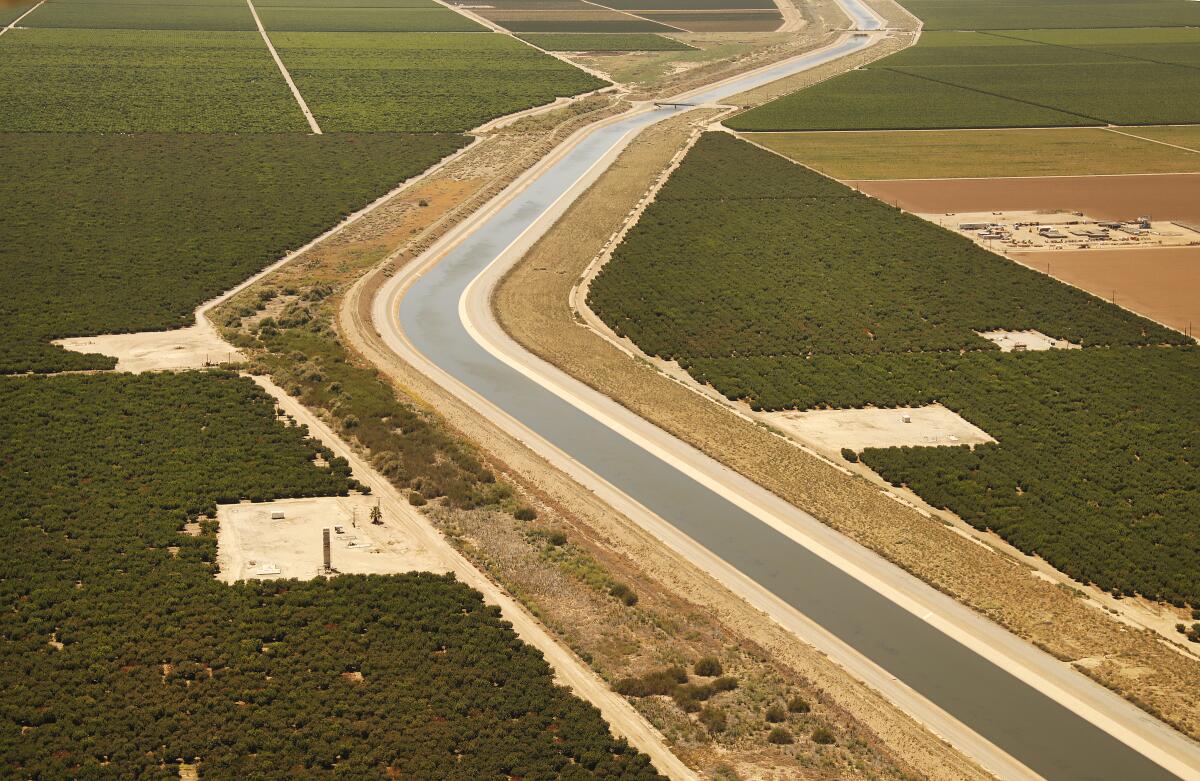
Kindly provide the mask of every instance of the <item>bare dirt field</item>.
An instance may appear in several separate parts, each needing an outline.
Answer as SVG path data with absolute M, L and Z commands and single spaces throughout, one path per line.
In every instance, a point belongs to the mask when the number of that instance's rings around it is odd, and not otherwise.
M 1106 299 L 1114 299 L 1117 304 L 1175 329 L 1194 334 L 1190 329 L 1200 324 L 1200 248 L 1154 248 L 1104 251 L 1013 252 L 1009 256 L 1018 262 L 1040 271 L 1049 273 L 1056 278 Z
M 221 363 L 241 361 L 243 357 L 219 336 L 206 319 L 196 325 L 170 331 L 104 335 L 63 339 L 53 342 L 71 351 L 85 353 L 98 353 L 118 358 L 116 370 L 137 373 L 146 371 L 192 369 Z
M 997 441 L 987 433 L 940 404 L 913 408 L 880 409 L 876 408 L 824 410 L 768 413 L 760 417 L 818 450 L 836 457 L 842 447 L 858 452 L 869 447 L 934 446 L 972 445 Z
M 1200 225 L 1200 174 L 1162 174 L 1094 177 L 1046 177 L 927 180 L 847 180 L 848 184 L 870 195 L 914 213 L 944 213 L 1039 210 L 1080 211 L 1094 218 L 1105 220 L 1127 220 L 1142 216 Z
M 330 529 L 332 567 L 340 574 L 389 574 L 420 570 L 442 573 L 452 571 L 438 551 L 432 551 L 395 524 L 374 525 L 368 517 L 377 500 L 369 496 L 308 498 L 217 506 L 219 580 L 230 583 L 241 580 L 280 578 L 310 579 L 319 575 L 323 562 L 322 529 Z

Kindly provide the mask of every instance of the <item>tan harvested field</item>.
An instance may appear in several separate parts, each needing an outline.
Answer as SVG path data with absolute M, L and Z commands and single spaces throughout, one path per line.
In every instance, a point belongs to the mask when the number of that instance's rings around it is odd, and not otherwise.
M 1194 334 L 1190 329 L 1200 325 L 1200 247 L 1192 248 L 1165 248 L 1094 251 L 1014 252 L 1009 256 L 1023 264 L 1043 272 L 1047 271 L 1056 278 L 1106 299 L 1115 298 L 1115 303 L 1175 329 Z
M 1099 592 L 1074 587 L 1066 578 L 1036 571 L 1036 565 L 980 542 L 939 519 L 898 503 L 872 482 L 837 467 L 659 371 L 652 363 L 633 357 L 582 323 L 568 303 L 572 287 L 617 231 L 682 143 L 682 127 L 674 147 L 651 133 L 636 141 L 510 273 L 496 292 L 494 307 L 503 327 L 526 348 L 767 488 L 1066 662 L 1075 664 L 1100 682 L 1136 701 L 1192 736 L 1200 735 L 1200 661 L 1165 645 L 1155 633 L 1132 626 L 1134 608 L 1111 600 Z M 1141 620 L 1158 627 L 1172 618 L 1149 619 L 1150 608 Z
M 1127 220 L 1143 216 L 1200 225 L 1200 174 L 1162 174 L 1158 175 L 1048 177 L 922 180 L 849 180 L 849 184 L 870 195 L 914 213 L 947 213 L 1038 210 L 1057 211 L 1080 211 L 1092 218 L 1107 220 Z
M 1200 153 L 1200 126 L 1196 125 L 1178 126 L 1134 127 L 1122 128 L 1120 132 L 1164 143 L 1180 146 Z
M 866 179 L 952 178 L 1097 175 L 1200 172 L 1200 154 L 1100 128 L 1064 128 L 1052 129 L 744 133 L 743 137 L 832 177 L 843 180 Z M 1149 137 L 1149 129 L 1137 128 L 1128 131 Z M 1190 130 L 1182 128 L 1161 128 L 1165 131 Z

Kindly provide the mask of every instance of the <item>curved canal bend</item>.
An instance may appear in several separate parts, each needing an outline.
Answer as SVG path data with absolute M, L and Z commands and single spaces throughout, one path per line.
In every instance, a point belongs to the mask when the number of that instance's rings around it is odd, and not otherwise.
M 1156 781 L 1177 776 L 971 650 L 751 514 L 513 368 L 477 343 L 460 318 L 460 298 L 477 277 L 592 170 L 611 158 L 613 150 L 638 131 L 686 108 L 633 113 L 592 131 L 427 269 L 404 290 L 397 315 L 405 339 L 426 359 L 774 594 L 1025 766 L 1050 781 Z M 867 38 L 851 36 L 834 46 L 685 97 L 690 104 L 711 103 L 864 48 Z M 863 29 L 875 29 L 879 22 L 856 0 L 845 0 L 844 7 Z

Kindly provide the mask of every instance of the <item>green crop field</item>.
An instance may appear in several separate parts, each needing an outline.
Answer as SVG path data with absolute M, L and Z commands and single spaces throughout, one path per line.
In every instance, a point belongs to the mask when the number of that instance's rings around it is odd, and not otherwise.
M 1200 6 L 1189 0 L 905 0 L 903 6 L 923 20 L 925 30 L 973 30 L 1059 28 L 1130 28 L 1148 26 L 1200 26 Z
M 307 131 L 307 125 L 257 32 L 215 32 L 116 30 L 17 29 L 0 37 L 0 131 L 72 132 L 268 132 Z
M 37 28 L 162 29 L 252 31 L 256 29 L 249 8 L 244 4 L 172 4 L 85 2 L 68 2 L 64 0 L 49 0 L 22 21 L 22 26 Z
M 612 2 L 604 2 L 605 6 L 620 10 L 630 10 L 640 13 L 644 11 L 663 10 L 709 10 L 713 11 L 736 10 L 776 10 L 777 6 L 770 0 L 616 0 Z
M 694 48 L 680 41 L 654 34 L 531 34 L 520 36 L 525 40 L 545 50 L 552 51 L 666 51 L 690 50 Z
M 1186 407 L 1200 389 L 1200 353 L 1183 336 L 997 256 L 962 238 L 722 133 L 704 135 L 594 281 L 587 301 L 609 325 L 650 353 L 676 360 L 697 379 L 760 409 L 916 405 L 938 400 L 993 435 L 999 443 L 975 447 L 867 450 L 862 458 L 889 479 L 907 484 L 936 506 L 946 506 L 979 528 L 993 529 L 1025 551 L 1035 551 L 1065 572 L 1105 587 L 1200 605 L 1200 540 L 1191 521 L 1200 511 L 1200 481 L 1194 460 L 1196 426 Z M 977 331 L 1033 329 L 1084 345 L 1084 350 L 1003 354 Z
M 5 603 L 3 745 L 5 775 L 24 778 L 179 778 L 181 763 L 200 763 L 204 778 L 286 779 L 307 776 L 479 779 L 487 778 L 656 779 L 647 758 L 611 736 L 598 711 L 556 684 L 542 654 L 520 642 L 497 608 L 484 605 L 479 594 L 449 577 L 421 573 L 393 576 L 341 576 L 333 580 L 245 582 L 231 587 L 215 580 L 216 523 L 205 519 L 196 537 L 183 532 L 185 522 L 213 513 L 217 502 L 344 493 L 354 487 L 344 460 L 274 420 L 274 402 L 250 381 L 230 374 L 188 373 L 0 380 L 0 435 L 6 444 L 0 478 Z M 311 462 L 319 453 L 332 463 L 324 469 Z
M 1131 137 L 1102 128 L 852 132 L 749 133 L 746 138 L 837 179 L 974 178 L 1013 176 L 1061 176 L 1200 172 L 1200 154 Z M 1148 128 L 1129 128 L 1129 132 L 1145 135 Z
M 986 94 L 884 68 L 872 68 L 855 71 L 780 98 L 726 120 L 725 124 L 733 129 L 749 131 L 872 129 L 896 129 L 1099 125 L 1099 121 L 1070 114 L 1047 107 L 1018 102 L 998 95 Z
M 1200 91 L 1200 68 L 1187 66 L 1200 60 L 1200 38 L 1193 31 L 1137 30 L 1115 31 L 1066 30 L 998 33 L 926 32 L 917 45 L 858 70 L 782 98 L 731 119 L 728 126 L 746 130 L 906 129 L 1121 124 L 1163 124 L 1200 122 L 1200 103 L 1180 98 Z M 1162 60 L 1153 59 L 1161 48 Z
M 499 35 L 427 34 L 279 33 L 271 35 L 294 79 L 324 130 L 429 132 L 450 130 L 462 131 L 502 115 L 607 85 L 601 80 L 508 37 Z
M 0 304 L 0 373 L 110 367 L 112 359 L 68 353 L 47 343 L 50 339 L 74 335 L 165 329 L 190 324 L 193 308 L 315 236 L 348 214 L 467 142 L 461 135 L 128 135 L 0 134 L 0 156 L 7 161 L 6 175 L 0 182 L 0 210 L 6 215 L 0 243 L 0 278 L 5 295 Z
M 305 7 L 300 8 L 268 6 L 259 9 L 259 14 L 265 28 L 273 33 L 278 31 L 373 32 L 486 32 L 487 28 L 447 8 L 431 3 L 428 7 L 335 7 L 327 8 Z
M 34 3 L 23 3 L 10 6 L 0 6 L 0 27 L 6 26 L 27 12 L 33 7 Z

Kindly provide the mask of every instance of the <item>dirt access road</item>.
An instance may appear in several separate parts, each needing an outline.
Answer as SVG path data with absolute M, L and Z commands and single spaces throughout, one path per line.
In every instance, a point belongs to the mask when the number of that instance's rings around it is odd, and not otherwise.
M 839 559 L 839 567 L 999 666 L 1019 672 L 1019 676 L 1093 723 L 1187 778 L 1197 773 L 1196 748 L 1161 724 L 988 622 L 869 553 L 858 549 L 808 516 L 806 528 L 797 529 L 795 507 L 779 507 L 779 500 L 700 455 L 595 393 L 546 366 L 516 347 L 506 355 L 502 333 L 479 334 L 490 318 L 486 281 L 465 292 L 458 311 L 471 335 L 502 361 L 576 406 L 736 504 L 750 507 L 759 517 L 828 560 Z M 484 240 L 499 255 L 513 260 L 616 155 L 622 129 L 610 121 L 585 130 L 428 253 L 385 286 L 375 311 L 375 324 L 391 348 L 453 392 L 489 415 L 499 424 L 632 517 L 646 520 L 666 543 L 709 565 L 719 579 L 781 621 L 798 621 L 814 643 L 828 642 L 829 634 L 793 610 L 790 616 L 738 571 L 660 520 L 640 505 L 434 363 L 412 345 L 394 317 L 403 294 L 425 274 L 429 285 L 441 296 L 452 295 L 454 267 L 465 262 L 457 255 L 446 270 L 435 263 L 460 244 L 471 250 L 472 230 L 492 220 L 524 190 L 538 192 L 539 178 L 576 148 L 582 148 L 592 135 L 610 130 L 615 146 L 576 175 L 561 197 L 552 198 L 545 210 L 505 248 L 505 227 L 494 228 Z M 1026 768 L 877 667 L 873 667 L 842 644 L 827 645 L 846 665 L 955 743 L 1005 777 L 1032 777 Z M 1137 773 L 1154 775 L 1144 766 Z M 1082 760 L 1087 750 L 1079 747 Z

